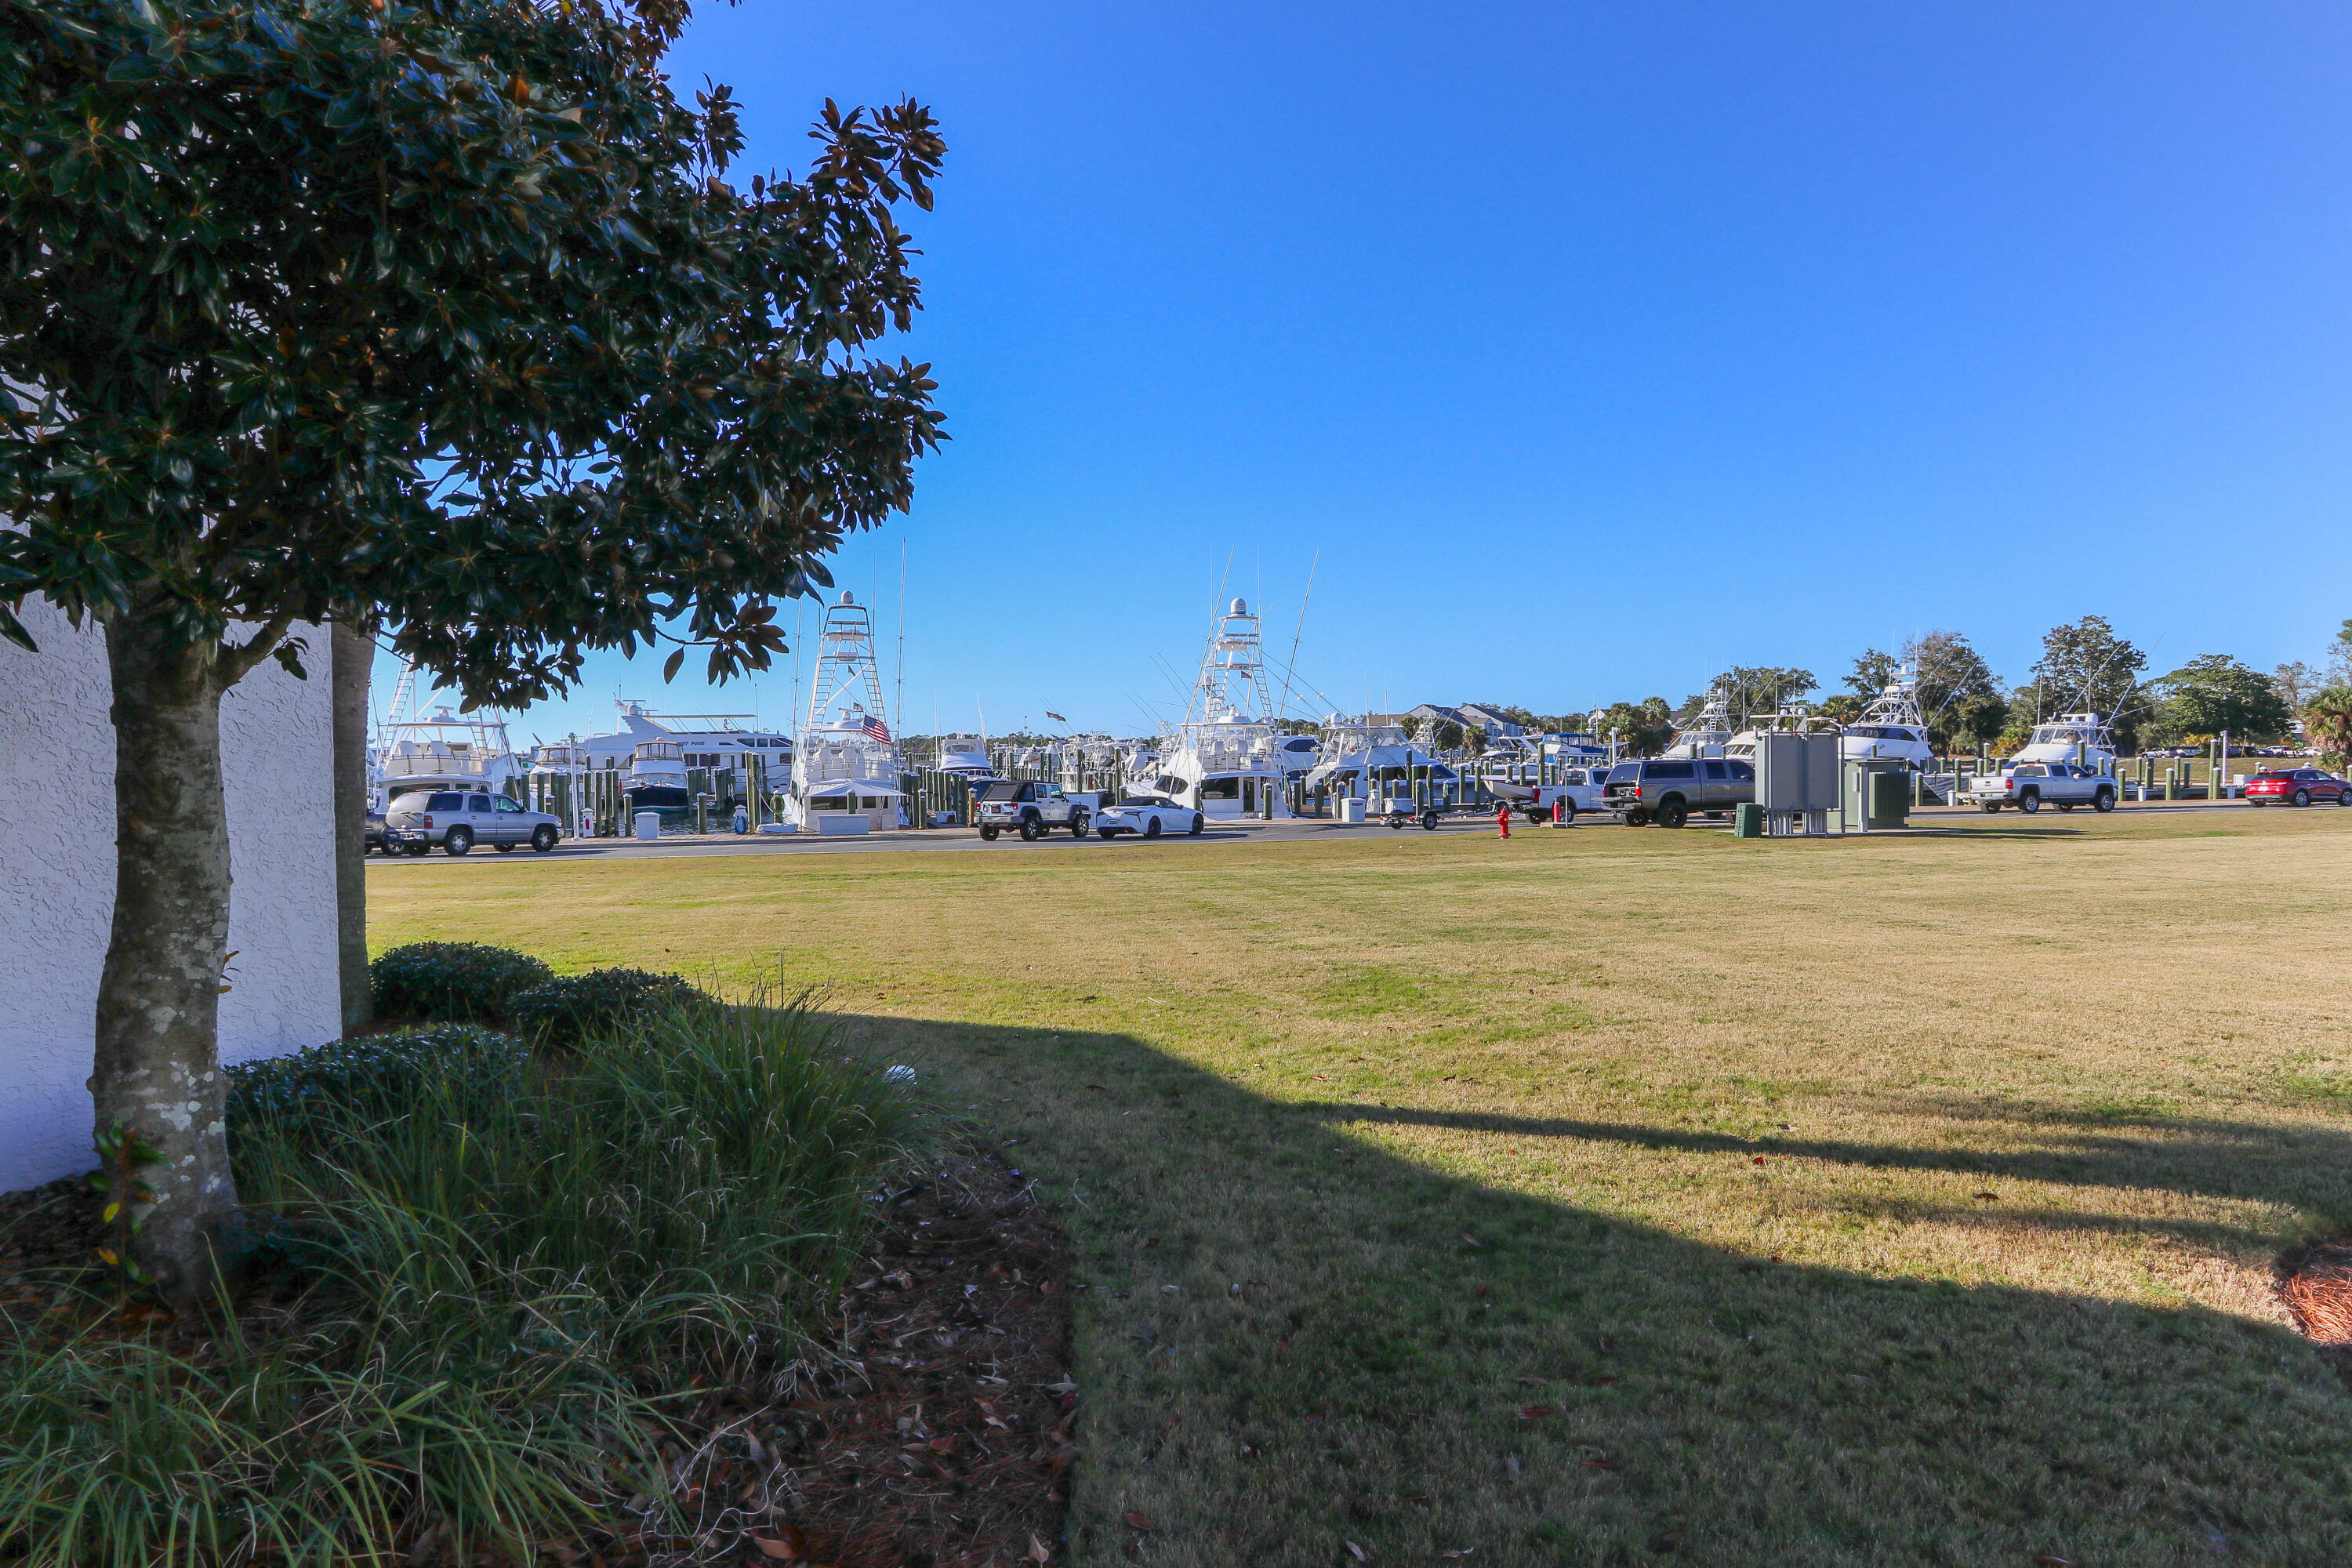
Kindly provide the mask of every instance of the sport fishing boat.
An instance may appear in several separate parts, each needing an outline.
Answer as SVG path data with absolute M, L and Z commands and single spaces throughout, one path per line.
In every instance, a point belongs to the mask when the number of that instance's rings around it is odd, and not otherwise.
M 1700 712 L 1686 724 L 1676 726 L 1672 741 L 1660 754 L 1665 758 L 1724 756 L 1726 744 L 1735 737 L 1729 708 L 1730 694 L 1724 687 L 1713 687 Z
M 950 735 L 939 739 L 932 765 L 934 771 L 960 775 L 971 781 L 975 789 L 988 783 L 996 782 L 1001 777 L 990 760 L 984 738 L 967 735 Z
M 1129 774 L 1124 786 L 1129 793 L 1159 795 L 1213 819 L 1268 816 L 1292 817 L 1289 784 L 1307 773 L 1286 742 L 1300 739 L 1284 734 L 1266 686 L 1259 620 L 1237 596 L 1212 626 L 1186 716 L 1145 775 Z
M 2029 742 L 2009 760 L 2012 763 L 2084 763 L 2111 771 L 2117 756 L 2111 727 L 2095 712 L 2064 713 L 2033 727 Z
M 1920 705 L 1916 668 L 1903 664 L 1855 721 L 1844 727 L 1840 754 L 1848 759 L 1898 758 L 1920 769 L 1928 768 L 1934 760 L 1928 728 Z
M 901 784 L 903 766 L 885 717 L 871 613 L 845 590 L 837 603 L 827 607 L 817 635 L 816 664 L 806 716 L 795 742 L 790 792 L 783 805 L 784 825 L 806 832 L 857 826 L 845 819 L 863 816 L 866 831 L 882 831 L 909 826 L 908 804 Z

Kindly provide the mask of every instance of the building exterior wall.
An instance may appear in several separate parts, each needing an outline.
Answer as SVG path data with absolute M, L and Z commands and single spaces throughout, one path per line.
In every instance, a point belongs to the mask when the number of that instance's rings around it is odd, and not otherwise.
M 91 1167 L 92 1106 L 87 1086 L 93 1053 L 95 997 L 110 931 L 114 878 L 113 739 L 104 647 L 95 629 L 74 630 L 53 607 L 35 600 L 21 616 L 42 651 L 36 655 L 0 641 L 0 1191 L 16 1190 Z M 222 740 L 232 877 L 230 991 L 220 998 L 220 1052 L 226 1064 L 270 1056 L 335 1037 L 341 1033 L 332 800 L 332 719 L 328 637 L 323 628 L 305 627 L 307 681 L 266 659 L 223 701 Z

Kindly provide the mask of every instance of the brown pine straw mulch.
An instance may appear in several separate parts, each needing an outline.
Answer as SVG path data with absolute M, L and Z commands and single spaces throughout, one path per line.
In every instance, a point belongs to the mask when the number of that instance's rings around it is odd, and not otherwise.
M 694 1453 L 675 1455 L 669 1472 L 687 1517 L 684 1533 L 651 1526 L 660 1511 L 640 1498 L 607 1535 L 541 1543 L 541 1562 L 584 1568 L 712 1563 L 845 1568 L 1003 1568 L 1064 1560 L 1065 1473 L 1074 1458 L 1077 1394 L 1067 1373 L 1072 1317 L 1069 1243 L 1003 1153 L 973 1144 L 919 1170 L 884 1197 L 870 1254 L 852 1273 L 828 1335 L 832 1350 L 804 1364 L 795 1394 L 780 1405 L 747 1407 L 719 1389 L 690 1421 L 705 1436 Z M 0 1316 L 43 1310 L 103 1278 L 90 1261 L 102 1235 L 99 1197 L 71 1179 L 0 1198 Z M 410 1563 L 436 1562 L 430 1531 L 407 1544 Z M 161 1310 L 132 1308 L 132 1317 L 161 1321 L 168 1340 L 184 1332 Z M 266 1281 L 241 1293 L 240 1305 L 272 1294 Z
M 2347 1357 L 2352 1357 L 2352 1237 L 2341 1237 L 2304 1245 L 2283 1255 L 2277 1267 L 2277 1292 L 2300 1331 L 2322 1346 L 2343 1347 Z M 2352 1370 L 2352 1361 L 2339 1361 L 2339 1369 Z

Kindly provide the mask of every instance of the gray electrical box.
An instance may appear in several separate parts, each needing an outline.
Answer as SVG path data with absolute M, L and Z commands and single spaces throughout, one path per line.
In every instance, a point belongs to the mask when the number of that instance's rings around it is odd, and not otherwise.
M 1767 835 L 1817 834 L 1831 831 L 1828 817 L 1840 809 L 1840 737 L 1833 733 L 1768 731 L 1758 736 L 1755 756 L 1756 800 L 1765 814 Z

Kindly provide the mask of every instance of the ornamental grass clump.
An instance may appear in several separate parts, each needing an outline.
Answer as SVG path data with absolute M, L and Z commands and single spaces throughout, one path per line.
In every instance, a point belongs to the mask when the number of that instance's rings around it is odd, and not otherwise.
M 779 1005 L 677 1006 L 583 1038 L 576 1054 L 549 1071 L 481 1030 L 388 1037 L 375 1057 L 323 1052 L 278 1074 L 247 1072 L 230 1095 L 237 1181 L 276 1263 L 305 1291 L 290 1321 L 267 1331 L 228 1321 L 199 1352 L 148 1338 L 36 1327 L 0 1345 L 0 1561 L 55 1568 L 283 1560 L 340 1568 L 394 1551 L 463 1563 L 483 1551 L 528 1562 L 539 1539 L 614 1528 L 627 1499 L 655 1529 L 669 1495 L 658 1451 L 689 1388 L 726 1383 L 751 1393 L 779 1387 L 858 1249 L 872 1192 L 923 1131 L 924 1106 L 801 998 Z M 373 1062 L 397 1091 L 363 1086 Z
M 514 999 L 526 991 L 552 978 L 551 968 L 537 958 L 510 950 L 470 942 L 422 942 L 391 949 L 370 963 L 370 978 L 376 1016 L 397 1020 L 503 1022 Z

